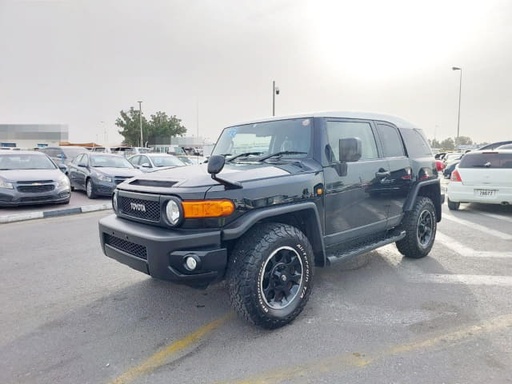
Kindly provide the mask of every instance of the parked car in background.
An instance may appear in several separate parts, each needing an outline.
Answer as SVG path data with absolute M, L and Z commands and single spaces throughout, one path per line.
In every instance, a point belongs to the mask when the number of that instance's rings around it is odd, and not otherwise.
M 49 146 L 47 147 L 42 147 L 37 151 L 44 153 L 49 156 L 52 160 L 58 164 L 64 164 L 69 167 L 69 164 L 74 158 L 80 154 L 88 151 L 86 147 L 72 146 Z
M 90 152 L 83 153 L 78 156 L 70 163 L 68 172 L 71 183 L 71 188 L 86 191 L 87 196 L 92 199 L 98 196 L 110 196 L 117 185 L 125 180 L 142 173 L 139 169 L 135 168 L 128 160 L 121 156 L 112 154 Z
M 460 160 L 460 158 L 465 154 L 461 153 L 448 153 L 443 157 L 443 161 L 446 167 L 449 163 L 450 163 L 456 160 Z
M 497 148 L 507 144 L 512 144 L 512 140 L 504 140 L 506 141 L 502 141 L 491 143 L 492 144 L 487 144 L 477 149 L 480 150 L 490 150 L 499 149 Z
M 450 178 L 453 171 L 456 167 L 459 164 L 460 160 L 456 160 L 446 165 L 442 172 L 443 172 L 443 176 L 446 178 Z
M 137 168 L 144 172 L 151 172 L 160 169 L 177 167 L 181 166 L 185 166 L 186 164 L 175 156 L 169 154 L 163 153 L 148 153 L 146 154 L 135 155 L 128 158 L 128 161 Z
M 452 210 L 456 210 L 460 208 L 460 203 L 474 203 L 497 204 L 509 205 L 512 204 L 512 150 L 497 150 L 493 151 L 480 151 L 470 152 L 464 155 L 457 167 L 451 174 L 450 182 L 447 187 L 448 208 Z
M 23 151 L 0 151 L 0 206 L 3 207 L 52 203 L 59 204 L 69 204 L 71 193 L 69 179 L 59 168 L 46 154 L 34 151 Z

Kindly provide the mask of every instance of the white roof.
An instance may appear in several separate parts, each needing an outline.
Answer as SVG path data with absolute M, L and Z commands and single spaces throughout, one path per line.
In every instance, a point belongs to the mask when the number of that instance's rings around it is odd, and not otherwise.
M 385 114 L 367 112 L 345 111 L 328 111 L 324 112 L 319 112 L 305 113 L 283 116 L 277 116 L 268 118 L 256 119 L 239 123 L 240 124 L 232 124 L 231 126 L 237 125 L 250 124 L 261 122 L 275 121 L 296 118 L 313 118 L 317 117 L 332 118 L 349 118 L 353 119 L 376 120 L 389 122 L 401 128 L 417 128 L 417 126 L 399 117 Z

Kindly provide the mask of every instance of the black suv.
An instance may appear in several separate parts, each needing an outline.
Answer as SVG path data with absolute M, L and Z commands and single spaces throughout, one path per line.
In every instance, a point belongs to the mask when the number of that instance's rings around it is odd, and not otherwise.
M 119 185 L 112 198 L 115 214 L 101 219 L 99 225 L 102 248 L 106 255 L 153 277 L 200 288 L 225 279 L 233 307 L 245 319 L 263 328 L 277 328 L 290 322 L 299 315 L 311 294 L 314 267 L 321 267 L 365 253 L 393 242 L 405 257 L 418 258 L 426 256 L 432 248 L 444 198 L 432 152 L 421 130 L 396 117 L 362 113 L 319 113 L 262 120 L 231 126 L 223 130 L 207 164 L 182 167 L 141 175 Z

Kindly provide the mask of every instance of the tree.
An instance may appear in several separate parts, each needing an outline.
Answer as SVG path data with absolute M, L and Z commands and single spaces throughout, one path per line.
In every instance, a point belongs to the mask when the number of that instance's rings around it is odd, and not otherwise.
M 141 134 L 140 133 L 140 119 L 139 110 L 135 110 L 132 106 L 128 111 L 120 111 L 121 117 L 117 118 L 115 125 L 121 128 L 123 128 L 117 132 L 124 137 L 124 141 L 126 145 L 133 146 L 138 146 L 141 144 L 140 141 Z M 148 123 L 142 113 L 142 122 L 143 140 L 146 140 L 148 130 Z
M 459 138 L 455 138 L 455 145 L 456 147 L 462 145 L 472 145 L 473 143 L 473 142 L 470 137 L 462 136 L 457 137 Z
M 147 144 L 155 145 L 156 144 L 170 144 L 171 137 L 182 136 L 187 132 L 186 128 L 181 124 L 181 120 L 174 116 L 169 116 L 164 112 L 159 111 L 150 117 L 149 121 L 145 118 L 142 112 L 142 123 L 143 139 L 144 143 L 140 143 L 141 132 L 139 111 L 132 107 L 127 111 L 121 111 L 120 116 L 116 121 L 115 125 L 122 129 L 118 131 L 124 138 L 124 144 L 131 146 L 144 146 Z
M 153 145 L 158 144 L 170 144 L 171 137 L 182 136 L 188 131 L 181 123 L 181 120 L 174 116 L 169 116 L 164 112 L 159 111 L 152 115 L 149 122 L 149 130 L 147 139 L 148 143 Z
M 454 144 L 454 140 L 452 138 L 448 138 L 440 142 L 440 147 L 445 150 L 454 150 L 455 146 Z

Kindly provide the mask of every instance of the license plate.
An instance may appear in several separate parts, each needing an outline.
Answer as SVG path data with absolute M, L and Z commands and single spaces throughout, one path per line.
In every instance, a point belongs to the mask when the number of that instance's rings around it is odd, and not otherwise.
M 483 189 L 475 189 L 475 194 L 480 197 L 495 197 L 497 192 L 497 190 Z

